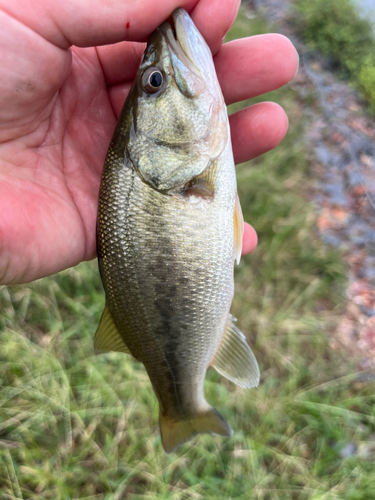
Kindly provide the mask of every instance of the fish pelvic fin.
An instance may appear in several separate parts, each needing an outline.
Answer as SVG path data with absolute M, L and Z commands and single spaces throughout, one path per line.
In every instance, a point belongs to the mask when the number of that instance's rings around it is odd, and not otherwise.
M 211 364 L 219 373 L 237 385 L 244 388 L 250 388 L 258 386 L 260 377 L 259 367 L 255 357 L 243 334 L 233 323 L 237 320 L 231 315 L 229 315 L 226 326 L 226 329 L 221 344 Z
M 226 437 L 233 436 L 233 430 L 225 420 L 215 408 L 210 407 L 206 410 L 198 413 L 189 418 L 178 420 L 171 418 L 168 416 L 160 415 L 160 426 L 162 442 L 164 448 L 167 453 L 173 452 L 178 447 L 198 434 L 203 433 L 213 434 Z
M 112 351 L 122 352 L 127 354 L 131 354 L 129 349 L 120 335 L 116 326 L 114 322 L 111 314 L 107 306 L 105 306 L 98 328 L 95 335 L 94 342 L 94 347 L 97 353 L 103 352 Z

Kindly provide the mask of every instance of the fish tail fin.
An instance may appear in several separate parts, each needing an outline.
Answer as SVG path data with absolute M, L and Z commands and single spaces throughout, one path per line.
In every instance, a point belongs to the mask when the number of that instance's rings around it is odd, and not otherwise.
M 234 431 L 216 409 L 210 407 L 206 410 L 198 413 L 189 418 L 178 420 L 160 414 L 160 427 L 163 446 L 167 453 L 174 451 L 177 447 L 189 440 L 199 433 L 204 433 L 215 434 L 220 436 L 231 437 Z

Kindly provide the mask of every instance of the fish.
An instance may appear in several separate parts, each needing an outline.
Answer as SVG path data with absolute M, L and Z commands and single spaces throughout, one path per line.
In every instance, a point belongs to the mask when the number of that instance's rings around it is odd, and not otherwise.
M 204 395 L 204 381 L 209 365 L 240 387 L 251 388 L 259 384 L 259 368 L 252 350 L 230 314 L 230 308 L 234 292 L 234 261 L 240 261 L 244 223 L 238 196 L 228 117 L 210 49 L 187 12 L 180 8 L 151 34 L 136 76 L 121 113 L 106 156 L 100 188 L 97 230 L 97 248 L 99 267 L 105 292 L 106 304 L 93 342 L 97 352 L 116 351 L 130 354 L 144 365 L 159 403 L 161 440 L 166 452 L 171 452 L 197 434 L 206 433 L 227 437 L 233 435 L 233 430 L 220 413 L 207 402 Z

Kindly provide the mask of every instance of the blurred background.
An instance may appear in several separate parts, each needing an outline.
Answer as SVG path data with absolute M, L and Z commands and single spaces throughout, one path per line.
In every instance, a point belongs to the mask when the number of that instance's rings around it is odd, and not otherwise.
M 209 368 L 205 385 L 207 400 L 220 411 L 236 432 L 229 440 L 202 435 L 169 456 L 162 451 L 158 426 L 158 405 L 143 366 L 124 354 L 114 353 L 94 356 L 93 339 L 105 302 L 96 262 L 91 262 L 24 286 L 0 287 L 0 499 L 106 500 L 135 499 L 348 499 L 375 499 L 375 285 L 375 0 L 255 0 L 243 2 L 239 16 L 225 41 L 275 31 L 289 36 L 299 50 L 301 65 L 295 80 L 282 89 L 230 108 L 229 113 L 260 100 L 274 100 L 285 108 L 290 120 L 289 132 L 279 147 L 257 159 L 237 167 L 239 193 L 245 219 L 258 230 L 260 244 L 254 253 L 243 258 L 235 271 L 236 292 L 232 309 L 259 362 L 262 382 L 256 390 L 241 390 Z

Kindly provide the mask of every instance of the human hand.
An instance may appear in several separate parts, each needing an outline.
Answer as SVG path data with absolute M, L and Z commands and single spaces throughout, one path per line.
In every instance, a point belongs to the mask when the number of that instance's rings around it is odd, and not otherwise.
M 0 51 L 2 63 L 0 76 L 0 284 L 23 283 L 51 274 L 94 257 L 96 252 L 96 222 L 98 193 L 102 168 L 107 148 L 123 103 L 137 70 L 144 47 L 143 43 L 151 32 L 167 18 L 175 8 L 182 6 L 188 11 L 213 52 L 218 76 L 227 104 L 253 97 L 280 87 L 292 79 L 297 69 L 298 59 L 292 44 L 282 35 L 263 35 L 235 41 L 222 46 L 222 39 L 234 21 L 240 0 L 166 0 L 156 3 L 149 0 L 93 0 L 89 2 L 70 0 L 62 3 L 46 0 L 36 2 L 0 0 Z M 230 121 L 235 161 L 239 163 L 255 157 L 276 146 L 285 135 L 288 121 L 283 110 L 275 103 L 260 103 L 232 115 Z M 242 253 L 248 253 L 256 247 L 256 232 L 246 224 Z

